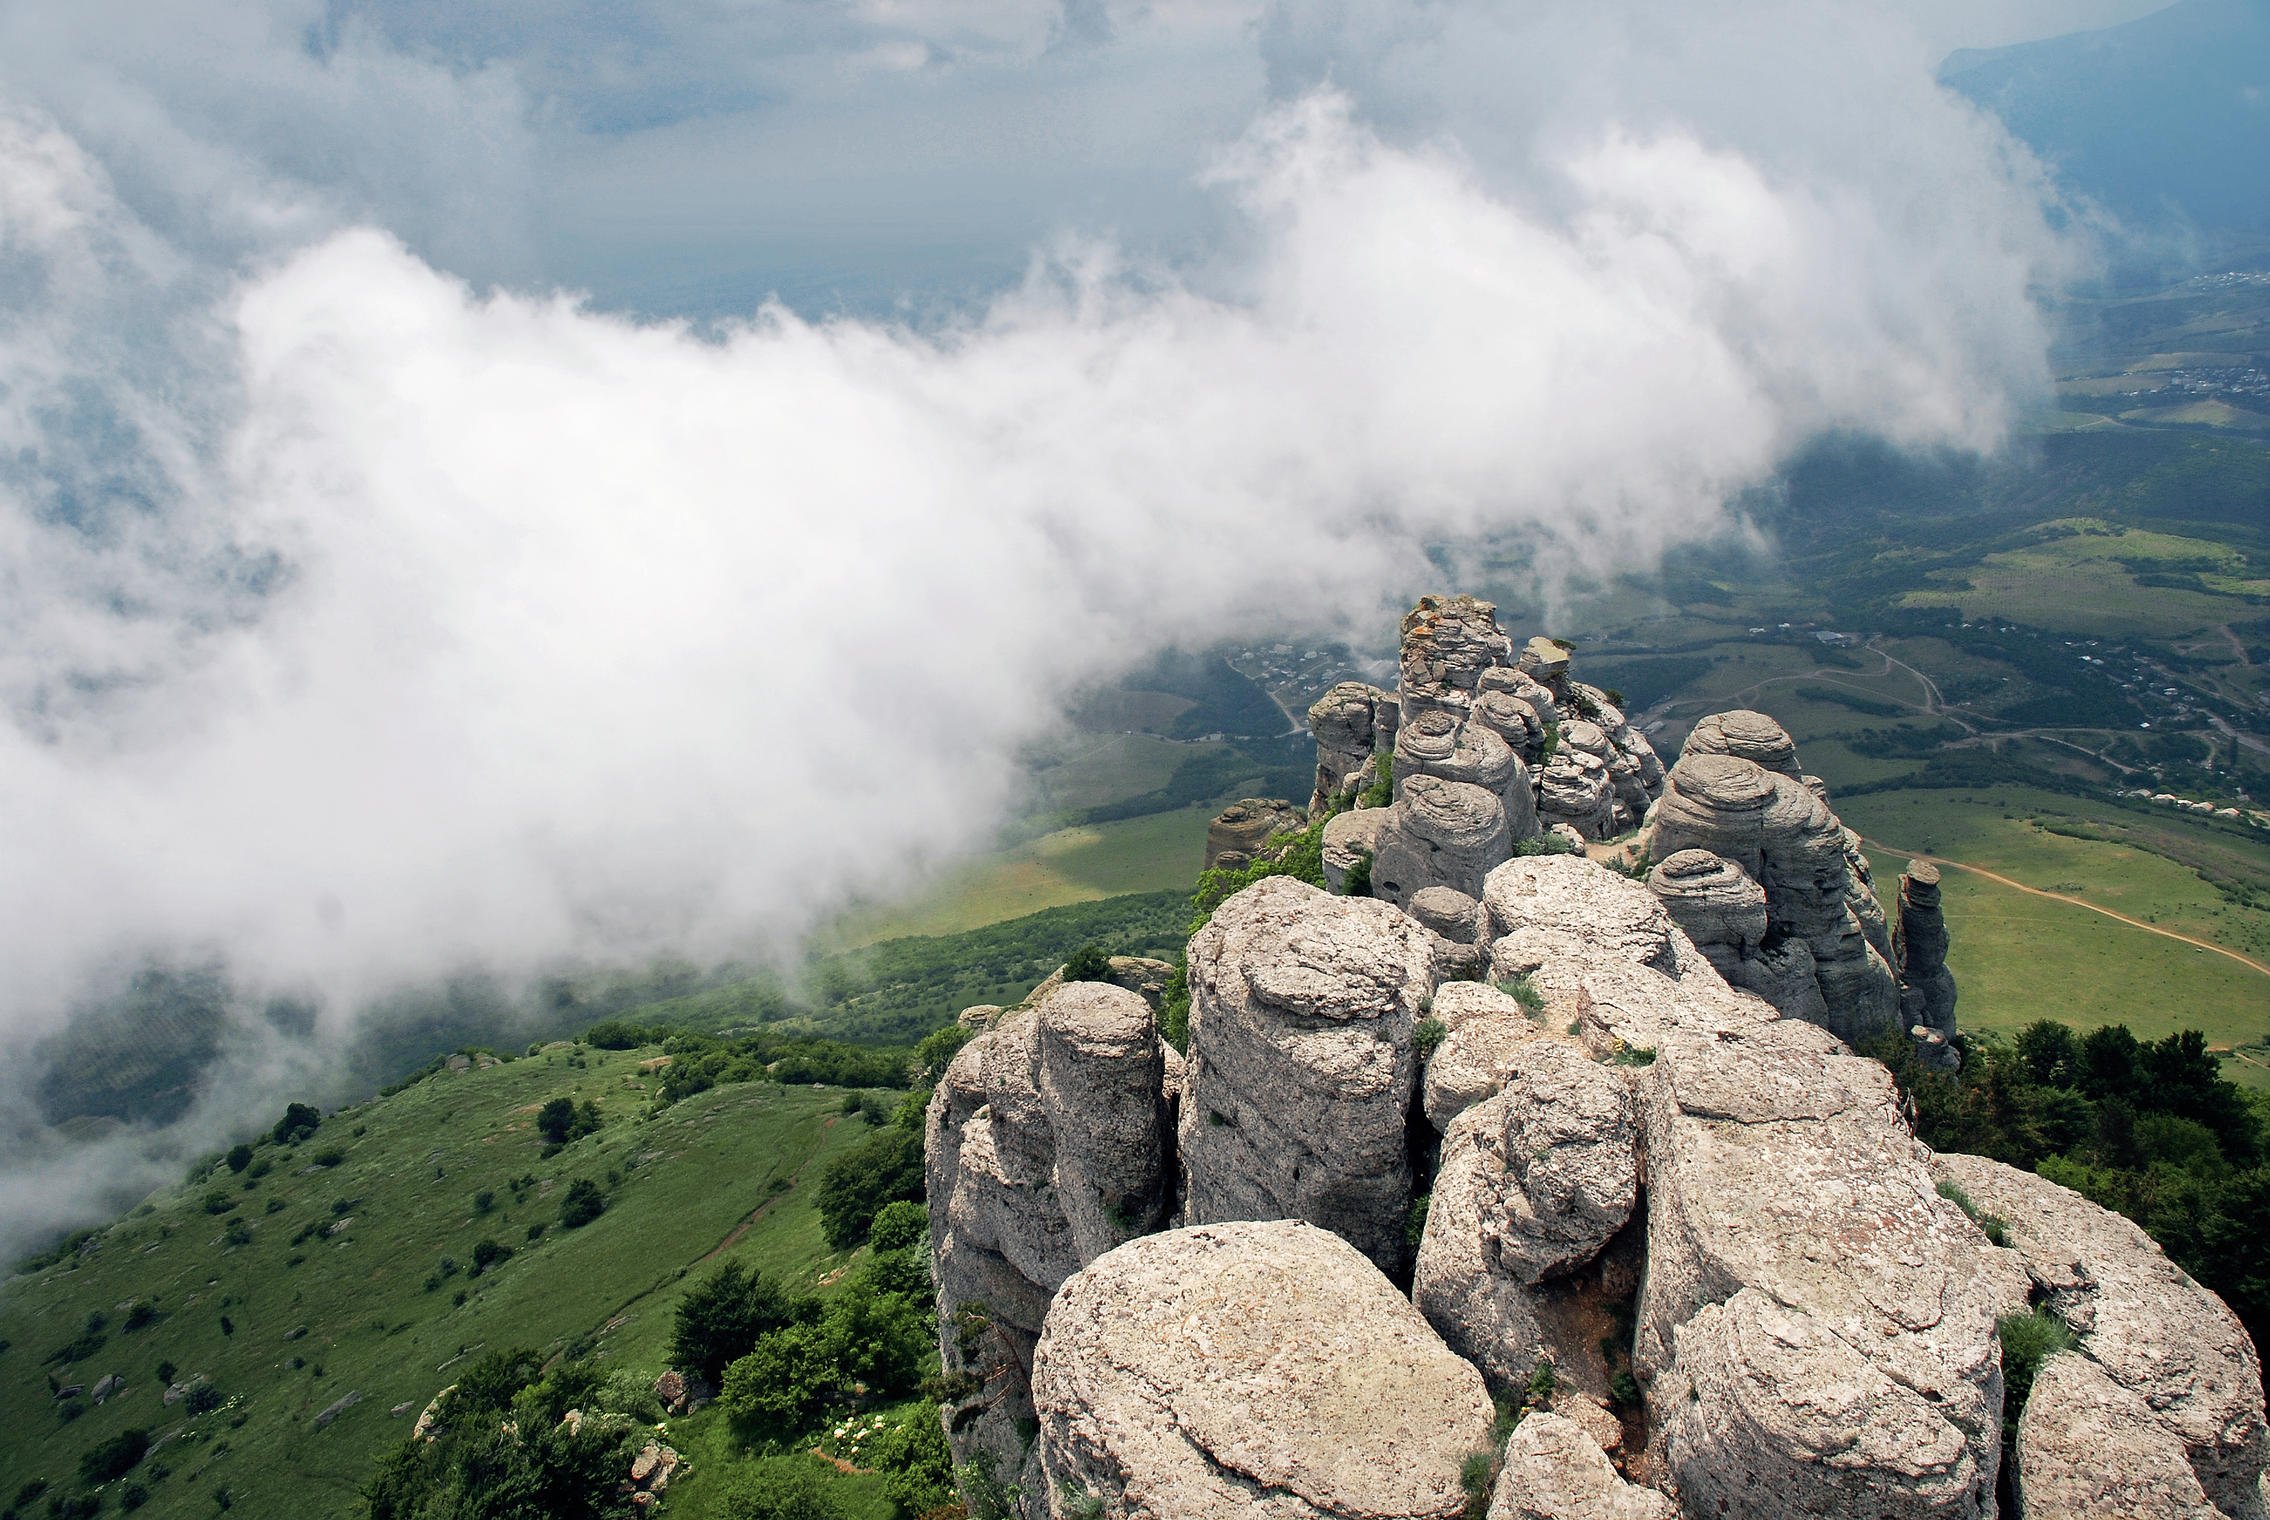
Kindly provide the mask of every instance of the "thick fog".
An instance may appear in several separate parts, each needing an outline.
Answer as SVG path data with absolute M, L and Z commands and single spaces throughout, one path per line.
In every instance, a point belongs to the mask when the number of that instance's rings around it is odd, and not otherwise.
M 2075 270 L 2035 164 L 1931 75 L 1949 37 L 1918 32 L 1894 7 L 1705 4 L 1107 8 L 937 2 L 796 9 L 830 25 L 727 37 L 712 12 L 571 13 L 621 46 L 503 49 L 448 8 L 237 8 L 227 21 L 125 2 L 1 22 L 0 433 L 0 1022 L 24 1051 L 145 959 L 222 960 L 251 1007 L 281 995 L 314 1012 L 311 1033 L 247 1024 L 177 1127 L 68 1146 L 38 1123 L 29 1057 L 6 1079 L 0 1246 L 91 1211 L 280 1102 L 388 991 L 479 965 L 510 979 L 556 964 L 780 949 L 853 897 L 889 896 L 988 840 L 1016 795 L 1016 752 L 1056 724 L 1069 696 L 1175 642 L 1386 627 L 1431 543 L 1513 534 L 1546 593 L 1567 573 L 1638 569 L 1736 526 L 1724 504 L 1824 430 L 1860 430 L 1915 449 L 1993 450 L 2044 384 L 2043 296 Z M 703 266 L 715 228 L 659 227 L 640 273 L 581 297 L 574 271 L 622 267 L 635 227 L 595 256 L 590 213 L 643 162 L 703 175 L 782 249 L 853 245 L 792 193 L 771 226 L 746 184 L 808 183 L 820 161 L 855 192 L 929 162 L 1018 230 L 1022 275 L 906 285 L 907 301 L 745 302 L 721 321 L 715 285 L 656 315 L 676 261 Z M 983 209 L 922 193 L 873 241 L 898 266 L 992 267 Z M 998 163 L 938 141 L 961 110 Z M 774 290 L 815 289 L 810 265 L 782 266 Z M 1196 79 L 1179 105 L 1146 84 Z

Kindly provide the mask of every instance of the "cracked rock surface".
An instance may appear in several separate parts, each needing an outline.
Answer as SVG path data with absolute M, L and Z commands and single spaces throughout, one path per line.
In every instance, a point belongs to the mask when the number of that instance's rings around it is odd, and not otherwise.
M 1361 1255 L 1334 1234 L 1295 1221 L 1203 1225 L 1144 1238 L 1099 1258 L 1065 1284 L 1048 1316 L 1035 1359 L 1034 1394 L 1052 1515 L 1094 1499 L 1112 1516 L 1289 1520 L 1450 1520 L 1464 1512 L 1460 1464 L 1486 1442 L 1493 1411 L 1475 1368 L 1450 1352 L 1409 1302 Z

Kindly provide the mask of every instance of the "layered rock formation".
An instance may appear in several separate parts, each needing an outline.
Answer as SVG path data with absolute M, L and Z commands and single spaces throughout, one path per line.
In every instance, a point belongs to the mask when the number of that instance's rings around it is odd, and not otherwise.
M 1930 861 L 1913 862 L 1900 878 L 1898 923 L 1894 935 L 1894 965 L 1900 979 L 1902 1020 L 1911 1030 L 1923 1029 L 1945 1040 L 1956 1035 L 1956 986 L 1946 963 L 1949 941 L 1940 900 L 1940 873 Z
M 1372 894 L 1401 905 L 1428 888 L 1445 887 L 1477 897 L 1482 876 L 1523 844 L 1556 832 L 1579 846 L 1636 828 L 1666 781 L 1661 760 L 1604 692 L 1572 679 L 1568 650 L 1540 637 L 1520 647 L 1497 625 L 1493 604 L 1462 595 L 1425 597 L 1403 621 L 1397 694 L 1351 681 L 1332 688 L 1308 713 L 1319 756 L 1312 814 L 1352 801 L 1355 806 L 1326 825 L 1326 878 L 1337 889 L 1357 857 L 1373 858 Z M 1365 807 L 1362 793 L 1390 763 L 1395 779 L 1386 808 Z
M 1459 1463 L 1483 1444 L 1485 1388 L 1518 1398 L 1547 1364 L 1558 1389 L 1506 1447 L 1490 1514 L 1751 1520 L 1804 1515 L 1983 1520 L 2012 1486 L 2032 1496 L 2032 1513 L 2259 1516 L 2267 1448 L 2257 1359 L 2239 1323 L 2126 1222 L 2039 1178 L 1972 1157 L 1934 1156 L 1912 1137 L 1885 1069 L 1728 979 L 1682 925 L 1731 925 L 1721 956 L 1757 935 L 1757 899 L 1708 862 L 1681 861 L 1670 898 L 1582 858 L 1539 855 L 1496 866 L 1474 904 L 1418 903 L 1442 926 L 1466 925 L 1503 986 L 1440 981 L 1442 931 L 1395 907 L 1271 878 L 1229 899 L 1192 943 L 1190 1061 L 1178 1084 L 1139 999 L 1114 987 L 1061 986 L 963 1051 L 932 1104 L 932 1197 L 947 1368 L 982 1380 L 948 1416 L 957 1453 L 1020 1476 L 1026 1515 L 1455 1515 Z M 2048 1364 L 2018 1423 L 2007 1484 L 1998 1317 L 2053 1305 L 2079 1346 Z M 2006 1222 L 2008 1247 L 1995 1247 L 1940 1182 Z M 1416 1201 L 1429 1197 L 1405 1296 L 1399 1293 Z M 1605 1412 L 1629 1369 L 1621 1420 Z
M 1248 866 L 1272 836 L 1302 827 L 1306 817 L 1287 800 L 1249 798 L 1234 802 L 1210 821 L 1206 837 L 1204 869 L 1239 869 Z
M 1157 1228 L 1171 1202 L 1168 1051 L 1158 1038 L 1151 1007 L 1136 993 L 1107 983 L 1059 984 L 1032 1008 L 1012 1011 L 958 1052 L 933 1094 L 926 1125 L 926 1173 L 946 1371 L 973 1379 L 983 1392 L 959 1438 L 968 1456 L 982 1454 L 1005 1476 L 1021 1471 L 1029 1457 L 1019 1427 L 1031 1418 L 1031 1359 L 1049 1301 L 1068 1276 L 1114 1245 Z
M 1179 1133 L 1186 1182 L 1185 1217 L 1192 1224 L 1249 1219 L 1301 1218 L 1334 1231 L 1390 1272 L 1400 1268 L 1411 1183 L 1406 1131 L 1416 1088 L 1412 1033 L 1436 975 L 1434 949 L 1423 928 L 1382 901 L 1334 897 L 1290 878 L 1268 878 L 1227 901 L 1189 945 L 1191 1003 L 1187 1077 Z
M 1406 627 L 1401 750 L 1461 773 L 1399 772 L 1396 803 L 1336 818 L 1324 838 L 1348 870 L 1366 839 L 1394 899 L 1351 898 L 1273 877 L 1226 900 L 1188 947 L 1188 1061 L 1161 1045 L 1144 998 L 1115 986 L 1057 985 L 996 1019 L 951 1065 L 930 1107 L 930 1191 L 952 1446 L 1018 1484 L 1020 1517 L 1435 1517 L 1469 1513 L 1469 1483 L 1489 1476 L 1490 1395 L 1528 1402 L 1487 1493 L 1494 1520 L 1986 1519 L 2014 1491 L 2034 1517 L 2136 1515 L 2261 1520 L 2269 1448 L 2256 1352 L 2238 1321 L 2126 1221 L 2034 1175 L 1918 1144 L 1887 1073 L 1837 1036 L 1868 1031 L 1892 952 L 1927 1001 L 1945 944 L 1926 870 L 1908 871 L 1897 940 L 1861 907 L 1865 866 L 1778 728 L 1756 714 L 1721 714 L 1675 768 L 1648 828 L 1663 854 L 1644 884 L 1577 855 L 1490 856 L 1509 840 L 1498 749 L 1472 725 L 1521 754 L 1511 703 L 1561 734 L 1579 694 L 1558 645 L 1512 650 L 1482 605 L 1452 599 Z M 2039 1307 L 2060 1315 L 2077 1344 L 2045 1364 L 2009 1431 L 1997 1320 Z M 1481 845 L 1442 822 L 1479 819 Z
M 1830 811 L 1822 782 L 1801 772 L 1794 743 L 1779 725 L 1762 713 L 1741 710 L 1704 717 L 1691 734 L 1639 836 L 1642 856 L 1655 861 L 1648 883 L 1726 979 L 1765 998 L 1784 1014 L 1817 1023 L 1855 1044 L 1867 1045 L 1898 1029 L 1918 1029 L 1937 1055 L 1952 1057 L 1953 983 L 1944 966 L 1946 939 L 1937 911 L 1935 875 L 1916 902 L 1916 979 L 1907 982 L 1894 967 L 1897 948 L 1880 907 L 1860 840 Z

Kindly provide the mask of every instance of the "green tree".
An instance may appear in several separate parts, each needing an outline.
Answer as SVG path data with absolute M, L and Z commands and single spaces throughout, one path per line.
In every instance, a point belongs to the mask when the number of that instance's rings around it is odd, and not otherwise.
M 869 1232 L 869 1244 L 878 1253 L 907 1249 L 927 1240 L 929 1229 L 927 1210 L 919 1203 L 902 1199 L 884 1205 L 873 1217 Z
M 234 1173 L 242 1173 L 249 1167 L 254 1158 L 254 1150 L 249 1144 L 239 1143 L 230 1149 L 225 1158 L 229 1170 Z
M 675 1313 L 672 1359 L 682 1370 L 697 1371 L 714 1387 L 718 1387 L 728 1365 L 749 1353 L 761 1336 L 787 1325 L 791 1318 L 791 1305 L 777 1284 L 744 1263 L 729 1260 L 703 1279 L 680 1300 Z
M 570 1185 L 562 1199 L 559 1212 L 559 1221 L 564 1228 L 573 1229 L 588 1224 L 600 1216 L 607 1207 L 606 1199 L 596 1184 L 587 1179 L 579 1179 Z
M 321 1115 L 313 1106 L 292 1101 L 271 1131 L 271 1139 L 280 1144 L 292 1144 L 316 1132 L 321 1122 Z
M 874 1444 L 872 1461 L 884 1473 L 884 1494 L 907 1516 L 925 1515 L 953 1503 L 956 1497 L 952 1472 L 952 1454 L 946 1438 L 938 1404 L 927 1400 L 915 1405 L 902 1422 L 888 1427 Z
M 922 1197 L 924 1182 L 922 1136 L 919 1128 L 894 1124 L 873 1133 L 823 1167 L 816 1203 L 828 1243 L 837 1250 L 851 1249 L 866 1239 L 872 1221 L 885 1205 L 898 1200 L 916 1201 Z
M 1089 943 L 1074 951 L 1063 967 L 1063 979 L 1067 982 L 1109 982 L 1111 974 L 1109 956 L 1098 944 Z

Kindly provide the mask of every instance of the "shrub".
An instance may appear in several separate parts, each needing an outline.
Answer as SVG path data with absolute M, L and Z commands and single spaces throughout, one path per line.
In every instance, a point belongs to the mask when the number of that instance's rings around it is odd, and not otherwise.
M 1393 802 L 1394 758 L 1391 751 L 1375 755 L 1375 778 L 1362 793 L 1359 801 L 1362 808 L 1384 808 Z
M 1419 1021 L 1413 1031 L 1413 1049 L 1421 1061 L 1429 1057 L 1448 1035 L 1448 1026 L 1441 1020 L 1430 1016 Z
M 189 1392 L 184 1402 L 188 1413 L 192 1415 L 201 1415 L 217 1409 L 226 1401 L 217 1387 L 209 1382 L 200 1384 Z
M 889 1426 L 874 1444 L 872 1461 L 884 1472 L 884 1493 L 907 1515 L 925 1515 L 951 1504 L 955 1499 L 951 1456 L 937 1404 L 926 1400 L 916 1405 L 902 1422 Z
M 921 1131 L 917 1128 L 894 1125 L 874 1132 L 823 1168 L 816 1200 L 827 1242 L 835 1249 L 847 1250 L 863 1242 L 872 1221 L 885 1204 L 901 1199 L 918 1200 L 922 1195 L 924 1180 Z
M 1109 957 L 1099 945 L 1089 943 L 1074 951 L 1063 967 L 1063 979 L 1067 982 L 1108 982 L 1110 978 Z
M 1371 886 L 1372 856 L 1368 853 L 1358 853 L 1355 859 L 1344 874 L 1341 889 L 1342 895 L 1350 897 L 1368 897 L 1372 895 Z
M 250 1166 L 254 1158 L 253 1148 L 249 1144 L 239 1143 L 230 1149 L 226 1155 L 225 1162 L 231 1172 L 242 1173 Z
M 342 1165 L 347 1156 L 344 1147 L 333 1146 L 314 1153 L 310 1158 L 312 1164 L 318 1167 L 329 1169 Z
M 493 1190 L 484 1189 L 477 1192 L 473 1197 L 473 1206 L 477 1214 L 486 1214 L 494 1208 L 495 1196 Z
M 494 1266 L 499 1265 L 513 1254 L 512 1248 L 503 1245 L 493 1239 L 484 1239 L 477 1243 L 472 1252 L 473 1269 L 471 1275 L 478 1275 Z
M 1498 990 L 1514 998 L 1528 1015 L 1534 1016 L 1543 1012 L 1545 1005 L 1544 998 L 1528 976 L 1524 974 L 1495 983 Z
M 148 1430 L 131 1427 L 81 1454 L 78 1467 L 82 1480 L 90 1486 L 109 1482 L 122 1476 L 142 1460 L 151 1445 Z
M 721 1509 L 725 1520 L 844 1520 L 848 1513 L 834 1483 L 815 1458 L 801 1454 L 765 1457 L 736 1473 L 724 1493 Z
M 653 1041 L 656 1033 L 640 1025 L 619 1019 L 609 1019 L 593 1025 L 583 1035 L 583 1042 L 595 1048 L 610 1050 L 625 1050 L 638 1048 Z M 541 1047 L 531 1047 L 532 1054 Z
M 138 1509 L 148 1502 L 149 1495 L 148 1490 L 138 1483 L 131 1483 L 123 1486 L 119 1495 L 119 1505 L 122 1510 L 130 1512 Z
M 283 1115 L 270 1132 L 272 1140 L 279 1144 L 293 1144 L 317 1131 L 322 1117 L 317 1109 L 303 1103 L 293 1102 L 288 1105 Z
M 236 1198 L 224 1190 L 217 1189 L 207 1193 L 200 1204 L 205 1212 L 212 1215 L 225 1214 L 238 1206 Z
M 876 1252 L 885 1252 L 906 1249 L 926 1240 L 928 1235 L 928 1215 L 923 1205 L 907 1200 L 894 1200 L 876 1213 L 869 1229 L 869 1243 Z
M 606 1199 L 596 1184 L 587 1179 L 579 1179 L 569 1187 L 561 1202 L 559 1213 L 559 1221 L 563 1228 L 574 1229 L 585 1225 L 599 1217 L 607 1207 Z
M 2002 1350 L 2005 1393 L 2005 1423 L 2014 1430 L 2016 1415 L 2023 1407 L 2041 1365 L 2052 1355 L 2072 1348 L 2076 1340 L 2062 1319 L 2046 1306 L 2002 1316 L 1996 1326 Z
M 548 1100 L 539 1112 L 536 1121 L 536 1128 L 550 1146 L 559 1147 L 598 1130 L 603 1122 L 595 1104 L 588 1100 L 579 1105 L 564 1095 Z

